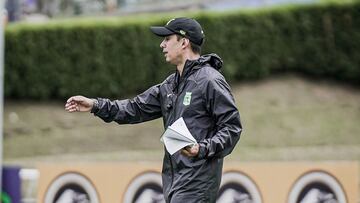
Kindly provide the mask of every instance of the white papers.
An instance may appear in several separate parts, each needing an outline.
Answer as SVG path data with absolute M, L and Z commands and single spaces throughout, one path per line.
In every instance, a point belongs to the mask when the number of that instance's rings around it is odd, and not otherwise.
M 197 144 L 196 140 L 195 139 L 191 134 L 186 125 L 182 117 L 177 120 L 170 126 L 167 129 L 162 136 L 160 140 L 160 141 L 164 143 L 165 147 L 170 154 L 172 155 L 179 150 L 187 146 L 189 146 Z

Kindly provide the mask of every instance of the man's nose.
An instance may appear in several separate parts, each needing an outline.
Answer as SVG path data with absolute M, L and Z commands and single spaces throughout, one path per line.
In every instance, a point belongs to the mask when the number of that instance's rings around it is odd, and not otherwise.
M 163 40 L 160 45 L 160 48 L 165 48 L 165 45 L 164 40 Z

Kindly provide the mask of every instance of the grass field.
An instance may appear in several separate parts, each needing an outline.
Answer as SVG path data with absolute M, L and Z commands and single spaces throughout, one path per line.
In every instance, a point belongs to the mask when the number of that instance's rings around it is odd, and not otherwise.
M 291 75 L 285 75 L 255 82 L 245 82 L 232 85 L 234 95 L 241 114 L 244 131 L 240 140 L 233 153 L 229 156 L 228 160 L 244 161 L 329 160 L 360 160 L 360 89 L 332 82 L 306 79 Z M 87 113 L 75 113 L 71 114 L 64 111 L 64 102 L 35 103 L 35 102 L 5 101 L 4 123 L 4 159 L 5 163 L 32 167 L 37 162 L 53 160 L 74 161 L 129 161 L 133 160 L 156 161 L 162 161 L 163 147 L 159 140 L 163 130 L 161 119 L 137 125 L 124 125 L 120 126 L 115 123 L 108 124 Z

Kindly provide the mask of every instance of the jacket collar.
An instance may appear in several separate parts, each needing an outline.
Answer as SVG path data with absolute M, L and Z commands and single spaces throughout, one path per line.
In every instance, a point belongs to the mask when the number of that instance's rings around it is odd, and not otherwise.
M 214 54 L 208 54 L 204 55 L 195 60 L 186 60 L 183 71 L 181 77 L 178 70 L 177 69 L 175 75 L 174 88 L 177 88 L 180 83 L 185 79 L 189 77 L 193 72 L 201 68 L 205 65 L 209 65 L 217 70 L 220 70 L 222 67 L 223 62 L 221 58 L 218 55 Z

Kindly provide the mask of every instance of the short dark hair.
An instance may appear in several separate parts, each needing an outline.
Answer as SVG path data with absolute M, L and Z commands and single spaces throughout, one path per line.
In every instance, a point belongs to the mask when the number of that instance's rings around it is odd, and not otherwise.
M 189 40 L 190 41 L 190 45 L 193 52 L 197 54 L 201 54 L 201 46 L 196 44 Z M 183 38 L 186 38 L 184 37 L 176 34 L 177 38 L 177 42 L 178 41 Z

